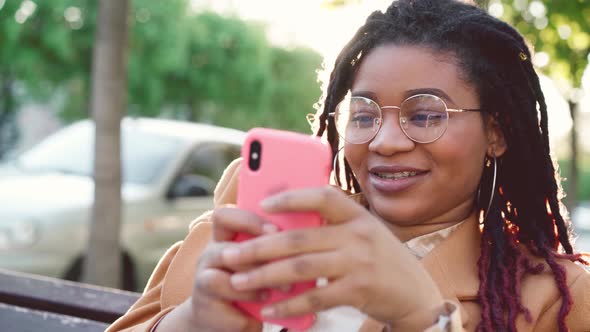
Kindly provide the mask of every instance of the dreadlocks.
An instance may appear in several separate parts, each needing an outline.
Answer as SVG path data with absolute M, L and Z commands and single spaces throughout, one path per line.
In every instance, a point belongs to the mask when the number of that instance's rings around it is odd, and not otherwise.
M 571 242 L 571 228 L 560 202 L 562 192 L 549 151 L 547 108 L 537 75 L 531 62 L 531 54 L 522 36 L 509 25 L 492 17 L 477 7 L 454 0 L 400 0 L 394 2 L 385 13 L 378 11 L 371 14 L 338 56 L 330 77 L 324 100 L 323 109 L 319 110 L 316 136 L 326 136 L 335 156 L 340 144 L 333 119 L 328 116 L 349 91 L 360 63 L 377 46 L 387 44 L 425 46 L 441 54 L 452 55 L 461 71 L 462 78 L 475 86 L 485 117 L 493 117 L 503 131 L 509 150 L 498 160 L 497 188 L 489 211 L 481 226 L 482 245 L 478 265 L 480 284 L 478 295 L 482 315 L 478 331 L 516 331 L 516 317 L 522 314 L 527 321 L 532 321 L 530 312 L 522 305 L 520 284 L 526 274 L 539 274 L 548 267 L 553 275 L 562 300 L 558 318 L 560 331 L 567 331 L 565 319 L 573 303 L 566 282 L 565 269 L 556 261 L 563 258 L 588 264 L 580 255 L 574 254 Z M 356 192 L 362 191 L 348 163 L 345 158 L 342 169 L 339 162 L 335 170 L 338 183 L 345 190 Z M 493 173 L 485 166 L 479 188 L 491 188 Z M 487 209 L 490 197 L 480 197 L 475 206 L 481 211 Z M 544 260 L 547 264 L 534 264 L 527 256 L 527 251 Z

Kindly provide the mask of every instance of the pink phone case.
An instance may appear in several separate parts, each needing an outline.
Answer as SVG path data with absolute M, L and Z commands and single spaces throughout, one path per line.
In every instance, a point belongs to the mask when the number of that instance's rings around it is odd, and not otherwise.
M 255 213 L 278 226 L 280 230 L 285 230 L 321 226 L 322 220 L 318 213 L 293 213 L 267 214 L 259 207 L 259 202 L 266 197 L 288 190 L 310 187 L 320 187 L 328 184 L 331 170 L 331 149 L 318 138 L 296 133 L 262 128 L 256 128 L 249 131 L 242 148 L 242 162 L 239 175 L 238 195 L 237 202 L 238 207 Z M 240 308 L 261 321 L 260 309 L 266 304 L 283 300 L 300 294 L 306 290 L 315 287 L 316 280 L 307 282 L 294 284 L 289 292 L 284 293 L 276 290 L 271 290 L 269 298 L 265 303 L 241 302 L 235 304 Z M 305 330 L 314 324 L 315 316 L 311 314 L 306 316 L 275 320 L 268 320 L 268 322 L 292 329 Z M 260 165 L 258 170 L 252 170 L 249 165 L 251 142 L 258 141 L 262 147 L 259 155 Z M 251 238 L 245 234 L 239 234 L 235 241 L 243 241 Z

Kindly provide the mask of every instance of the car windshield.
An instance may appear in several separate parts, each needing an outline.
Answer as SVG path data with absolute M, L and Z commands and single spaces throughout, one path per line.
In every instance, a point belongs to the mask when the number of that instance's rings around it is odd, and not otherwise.
M 64 129 L 48 138 L 24 153 L 16 160 L 18 166 L 27 171 L 36 172 L 55 172 L 85 176 L 92 176 L 94 164 L 94 124 L 90 122 L 81 122 Z M 127 126 L 121 125 L 122 165 L 123 181 L 129 183 L 148 184 L 157 181 L 163 173 L 168 163 L 172 161 L 181 148 L 182 140 L 144 131 L 138 126 L 131 125 Z

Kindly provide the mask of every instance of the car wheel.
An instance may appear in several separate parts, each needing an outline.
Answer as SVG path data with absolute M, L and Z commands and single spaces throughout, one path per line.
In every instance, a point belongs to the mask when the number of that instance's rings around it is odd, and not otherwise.
M 137 291 L 137 283 L 135 279 L 135 275 L 133 263 L 131 259 L 127 253 L 122 253 L 121 258 L 122 269 L 121 274 L 121 280 L 122 284 L 120 288 L 124 290 L 131 291 Z M 63 279 L 73 281 L 82 282 L 82 272 L 84 257 L 80 256 L 72 263 L 65 274 L 64 273 Z

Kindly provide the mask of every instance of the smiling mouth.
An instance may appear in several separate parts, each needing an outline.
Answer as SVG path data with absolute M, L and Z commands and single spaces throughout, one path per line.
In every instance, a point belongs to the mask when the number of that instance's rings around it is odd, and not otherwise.
M 403 179 L 426 173 L 426 172 L 409 171 L 406 171 L 402 172 L 372 172 L 370 173 L 380 178 L 390 180 L 396 180 Z

